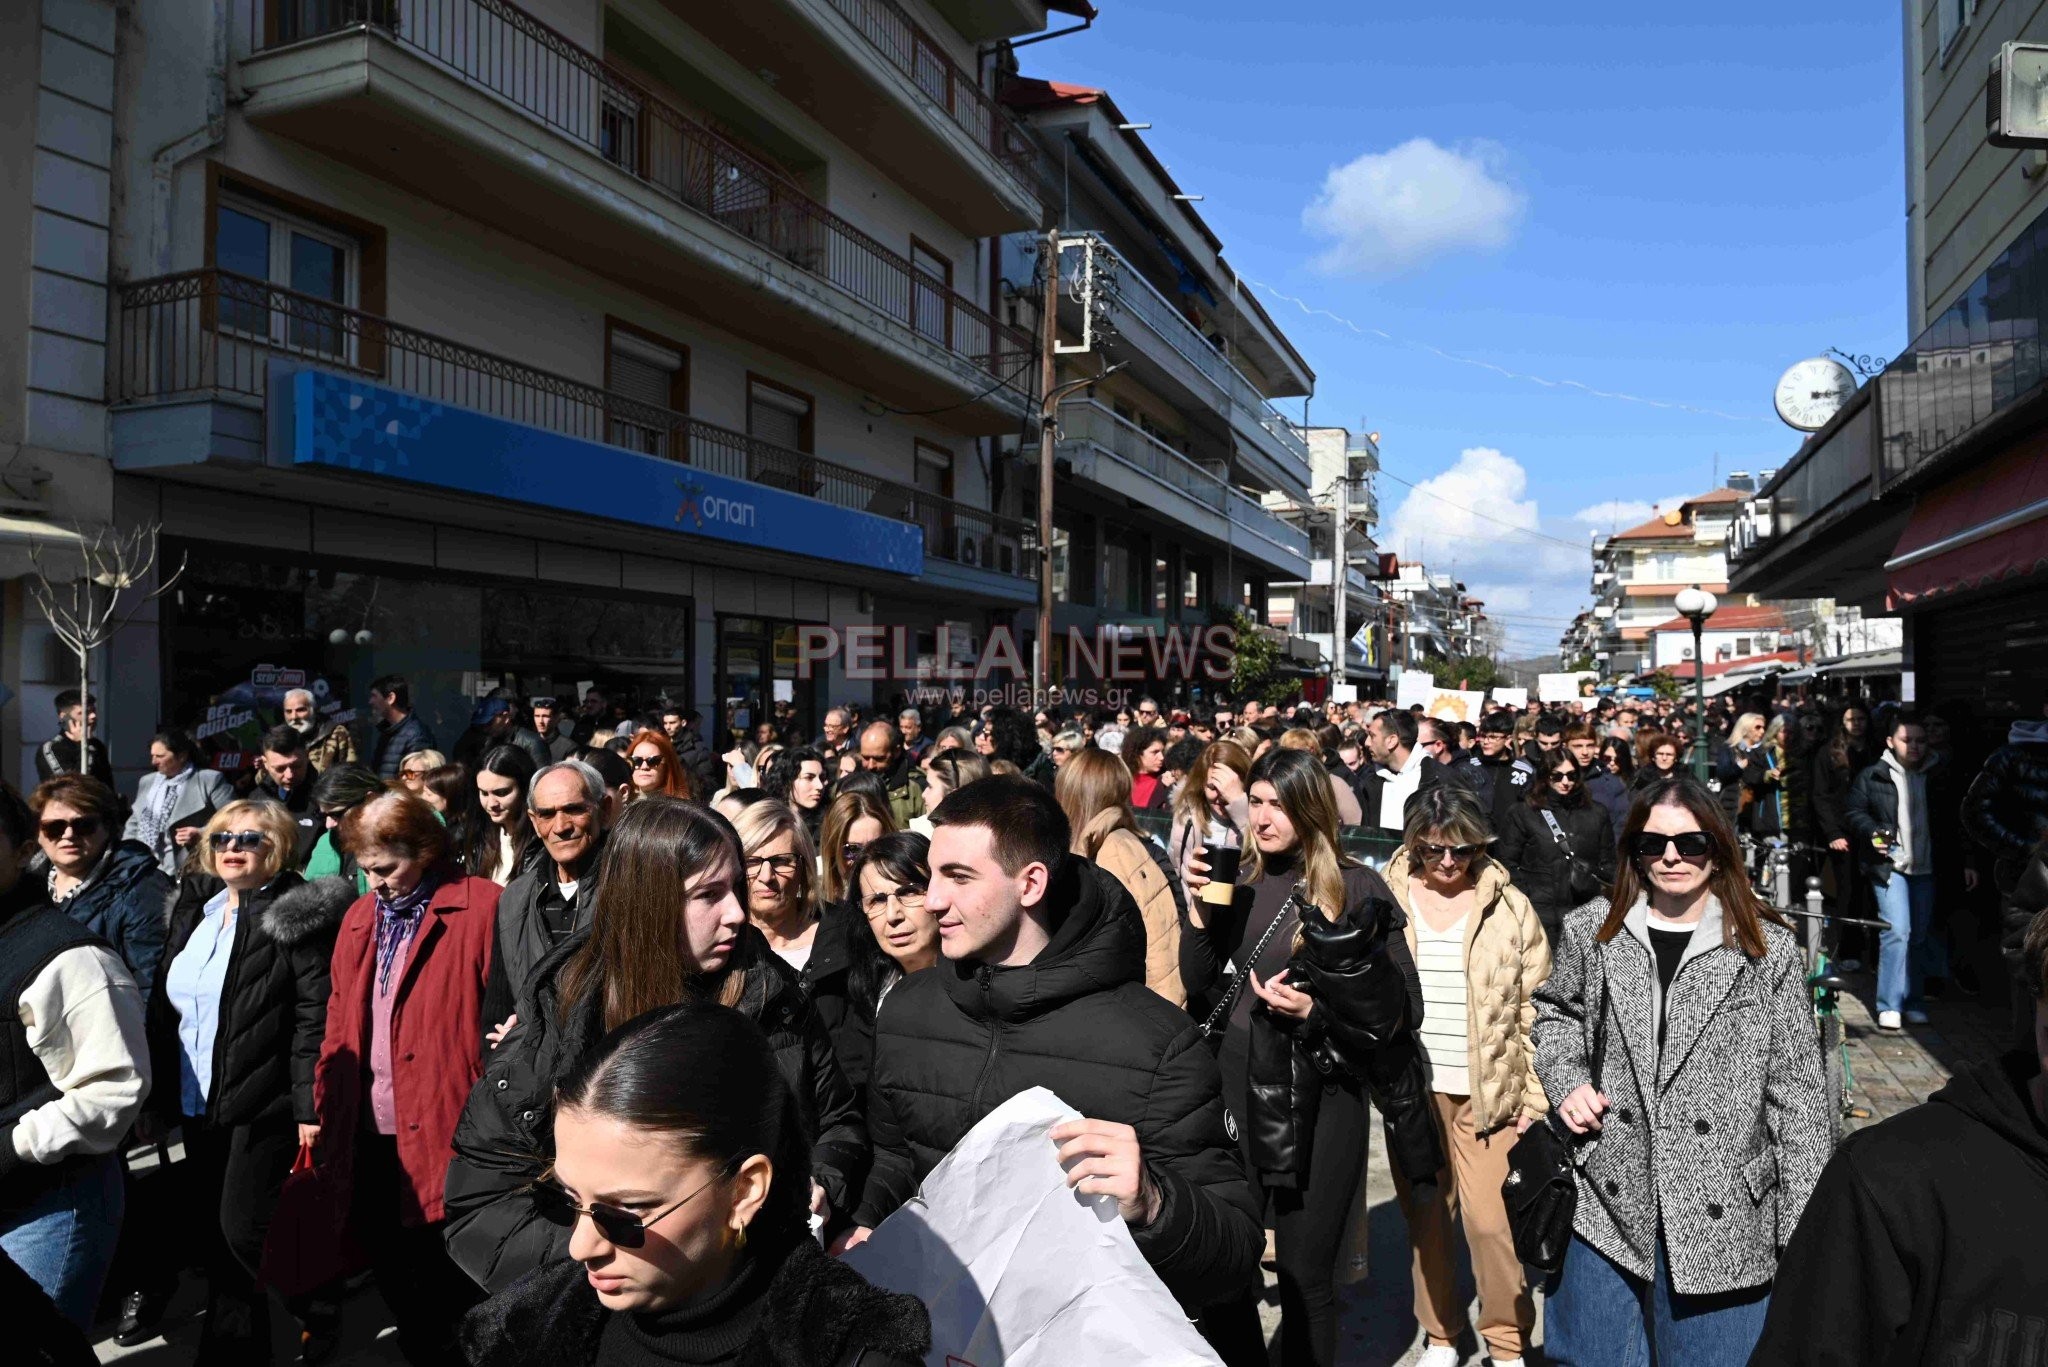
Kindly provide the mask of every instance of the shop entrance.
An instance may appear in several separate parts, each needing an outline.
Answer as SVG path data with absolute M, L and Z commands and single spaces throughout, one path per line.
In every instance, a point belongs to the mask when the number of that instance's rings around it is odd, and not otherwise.
M 815 734 L 819 723 L 815 703 L 815 679 L 799 678 L 797 623 L 750 617 L 722 616 L 718 620 L 717 696 L 723 735 L 730 744 L 753 735 L 763 721 L 772 723 L 783 743 L 804 744 Z

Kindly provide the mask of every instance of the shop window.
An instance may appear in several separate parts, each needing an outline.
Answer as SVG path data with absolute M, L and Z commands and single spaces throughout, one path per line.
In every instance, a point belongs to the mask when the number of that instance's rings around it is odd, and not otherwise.
M 352 237 L 295 215 L 249 200 L 223 198 L 216 206 L 213 264 L 220 270 L 278 287 L 262 291 L 224 280 L 218 315 L 220 327 L 297 351 L 348 360 L 354 340 L 340 310 L 355 307 L 360 249 Z
M 913 236 L 910 253 L 913 296 L 913 326 L 920 334 L 946 345 L 950 341 L 951 321 L 949 304 L 952 280 L 952 261 Z
M 687 411 L 687 349 L 616 321 L 608 323 L 605 371 L 605 389 L 631 402 L 616 407 L 610 423 L 610 442 L 647 454 L 677 458 L 683 453 L 670 449 L 677 437 L 673 424 L 662 415 Z

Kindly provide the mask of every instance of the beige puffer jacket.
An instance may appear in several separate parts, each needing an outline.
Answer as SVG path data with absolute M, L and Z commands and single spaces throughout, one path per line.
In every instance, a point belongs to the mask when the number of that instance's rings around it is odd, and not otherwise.
M 1511 1124 L 1523 1115 L 1543 1115 L 1549 1104 L 1536 1074 L 1533 1035 L 1536 990 L 1549 976 L 1552 961 L 1548 941 L 1533 907 L 1497 862 L 1487 858 L 1477 869 L 1476 916 L 1467 924 L 1465 944 L 1468 1011 L 1468 1055 L 1475 1126 L 1481 1134 Z M 1412 954 L 1416 949 L 1415 913 L 1410 894 L 1412 872 L 1406 848 L 1396 854 L 1384 871 L 1384 878 L 1408 917 L 1405 933 Z
M 1113 829 L 1123 814 L 1119 807 L 1100 811 L 1075 838 L 1073 852 L 1086 857 L 1089 846 L 1096 846 L 1092 861 L 1115 876 L 1134 898 L 1146 929 L 1146 986 L 1177 1006 L 1185 1006 L 1186 996 L 1179 969 L 1180 916 L 1175 891 L 1165 871 L 1146 849 L 1141 836 L 1128 829 Z

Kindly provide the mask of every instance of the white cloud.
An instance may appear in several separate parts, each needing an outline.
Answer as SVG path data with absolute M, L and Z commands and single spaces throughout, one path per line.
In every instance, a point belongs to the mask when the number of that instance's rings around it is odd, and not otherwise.
M 1682 505 L 1685 496 L 1672 496 L 1653 503 L 1637 500 L 1610 500 L 1589 506 L 1572 514 L 1570 520 L 1591 527 L 1605 529 L 1623 529 L 1641 524 L 1662 513 Z
M 1529 474 L 1517 461 L 1494 448 L 1467 448 L 1447 471 L 1417 483 L 1379 530 L 1379 543 L 1406 561 L 1422 561 L 1433 572 L 1455 573 L 1506 629 L 1509 655 L 1523 656 L 1554 651 L 1568 619 L 1586 600 L 1590 567 L 1588 551 L 1521 533 L 1541 531 L 1538 502 L 1529 495 Z
M 1315 199 L 1303 211 L 1303 224 L 1310 233 L 1333 243 L 1315 262 L 1320 269 L 1337 274 L 1383 275 L 1413 269 L 1440 255 L 1459 250 L 1494 250 L 1511 241 L 1527 199 L 1504 178 L 1505 150 L 1496 144 L 1482 141 L 1448 149 L 1427 138 L 1415 138 L 1383 152 L 1369 153 L 1329 171 Z

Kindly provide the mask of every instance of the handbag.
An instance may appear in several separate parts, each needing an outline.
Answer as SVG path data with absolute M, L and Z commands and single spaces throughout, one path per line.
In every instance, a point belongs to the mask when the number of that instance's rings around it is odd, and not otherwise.
M 1581 906 L 1604 893 L 1604 886 L 1588 862 L 1571 851 L 1568 840 L 1553 813 L 1545 807 L 1540 812 L 1551 832 L 1554 842 L 1564 852 L 1568 867 L 1568 891 L 1573 907 Z
M 369 1261 L 347 1230 L 347 1208 L 315 1163 L 311 1145 L 301 1144 L 280 1193 L 264 1243 L 260 1266 L 260 1280 L 287 1298 L 307 1294 L 364 1268 Z
M 1522 1262 L 1549 1276 L 1561 1268 L 1573 1235 L 1578 1197 L 1577 1178 L 1570 1147 L 1576 1137 L 1561 1129 L 1554 1110 L 1520 1136 L 1510 1150 L 1502 1194 L 1515 1251 Z M 1596 957 L 1601 991 L 1594 1035 L 1590 1077 L 1596 1090 L 1601 1090 L 1605 1042 L 1606 999 L 1603 961 Z

